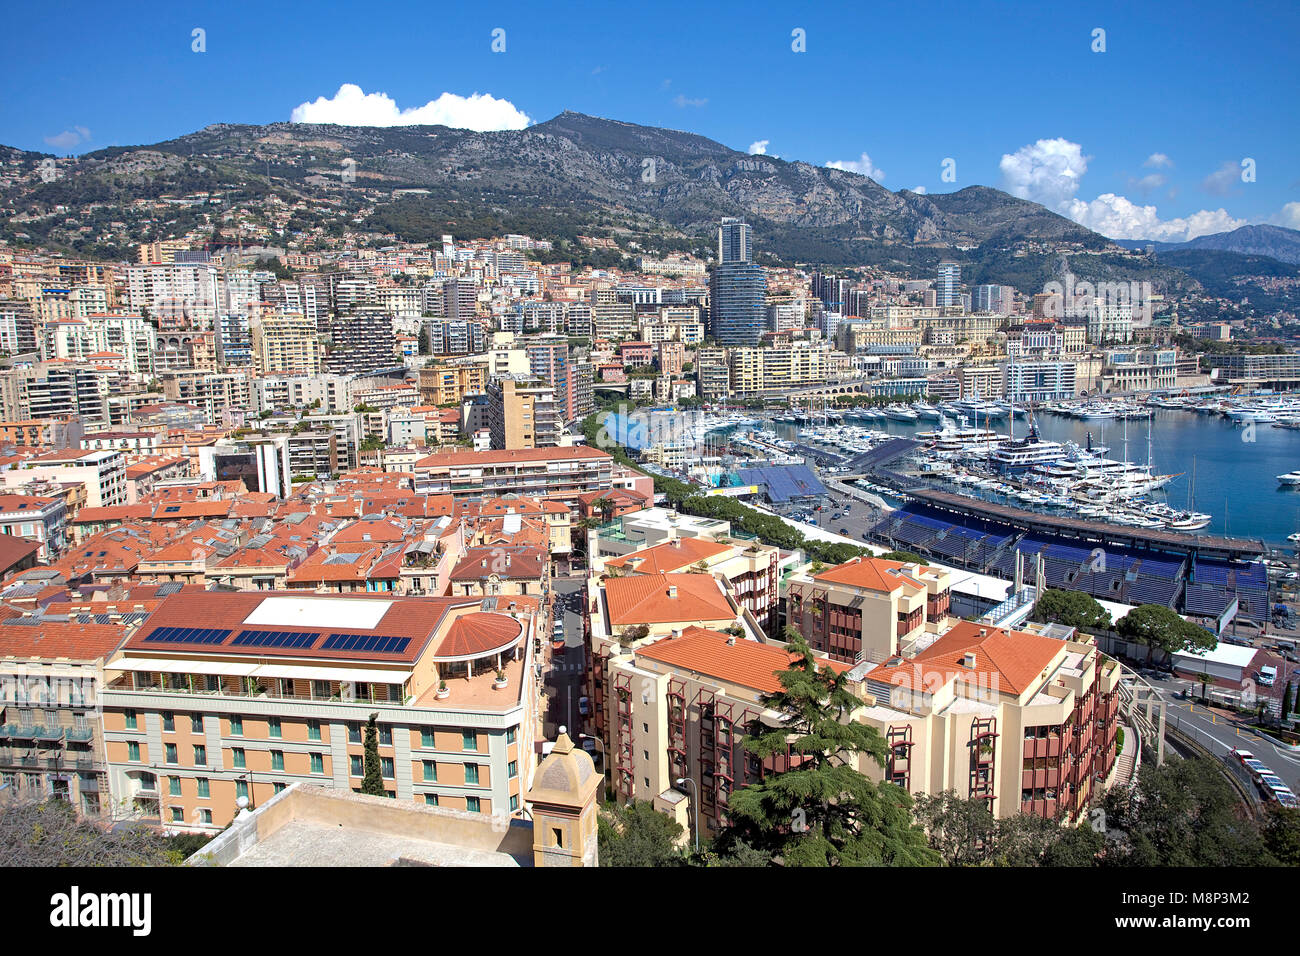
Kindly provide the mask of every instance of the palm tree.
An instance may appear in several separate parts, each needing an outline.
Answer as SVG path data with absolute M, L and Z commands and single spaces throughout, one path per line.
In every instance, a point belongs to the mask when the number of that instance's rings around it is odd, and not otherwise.
M 1201 695 L 1202 703 L 1207 702 L 1207 684 L 1213 681 L 1213 676 L 1206 673 L 1201 673 L 1196 675 L 1196 679 L 1201 683 Z

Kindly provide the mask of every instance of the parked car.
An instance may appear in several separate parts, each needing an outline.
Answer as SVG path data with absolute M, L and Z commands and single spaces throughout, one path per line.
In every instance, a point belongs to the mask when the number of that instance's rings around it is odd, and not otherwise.
M 851 533 L 847 527 L 841 527 L 838 532 L 842 535 L 850 535 Z

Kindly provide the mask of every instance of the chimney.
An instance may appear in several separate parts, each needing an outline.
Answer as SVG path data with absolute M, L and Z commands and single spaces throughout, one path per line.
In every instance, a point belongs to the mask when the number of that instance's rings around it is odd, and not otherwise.
M 674 584 L 668 586 L 667 591 L 667 597 L 675 599 L 677 596 L 677 586 Z
M 510 552 L 506 554 L 505 566 L 508 568 L 511 566 L 511 557 Z
M 736 646 L 736 638 L 734 634 L 729 634 L 725 643 L 729 646 Z
M 987 636 L 987 628 L 979 628 L 979 636 L 982 638 Z

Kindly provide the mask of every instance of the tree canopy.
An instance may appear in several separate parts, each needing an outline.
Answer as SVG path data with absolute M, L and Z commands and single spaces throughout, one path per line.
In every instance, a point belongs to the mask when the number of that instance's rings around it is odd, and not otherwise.
M 1169 653 L 1185 650 L 1212 650 L 1218 645 L 1215 636 L 1205 629 L 1186 620 L 1169 608 L 1162 605 L 1145 604 L 1135 608 L 1118 621 L 1115 628 L 1118 634 L 1127 640 L 1159 648 Z
M 1085 592 L 1060 589 L 1047 589 L 1039 597 L 1032 614 L 1034 620 L 1044 623 L 1055 623 L 1084 630 L 1109 629 L 1112 625 L 1111 616 L 1095 598 Z
M 887 746 L 875 729 L 851 717 L 861 703 L 846 686 L 846 673 L 820 665 L 797 630 L 787 629 L 786 636 L 793 659 L 789 668 L 775 673 L 782 689 L 764 696 L 765 705 L 786 717 L 776 728 L 756 718 L 743 744 L 747 752 L 761 760 L 791 756 L 791 767 L 734 791 L 727 802 L 735 838 L 751 848 L 772 853 L 785 866 L 888 865 L 938 865 L 941 856 L 927 846 L 924 832 L 912 821 L 910 797 L 904 789 L 890 783 L 875 783 L 857 768 L 861 756 L 883 765 Z
M 683 834 L 682 826 L 666 814 L 656 811 L 649 801 L 634 801 L 620 807 L 606 807 L 598 817 L 598 851 L 600 867 L 659 867 L 684 865 L 685 860 L 677 844 Z

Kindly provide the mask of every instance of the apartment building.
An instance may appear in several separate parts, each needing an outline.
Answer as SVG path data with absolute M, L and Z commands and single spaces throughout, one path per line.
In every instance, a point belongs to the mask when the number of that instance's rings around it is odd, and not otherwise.
M 949 626 L 951 575 L 947 570 L 924 565 L 863 557 L 823 570 L 810 563 L 792 573 L 786 584 L 786 622 L 801 633 L 811 648 L 843 662 L 882 661 L 900 654 L 907 657 Z
M 321 352 L 315 322 L 300 313 L 284 313 L 273 310 L 261 310 L 250 324 L 254 367 L 258 375 L 283 374 L 297 374 L 314 375 L 320 370 Z
M 105 663 L 122 641 L 127 629 L 123 626 L 26 620 L 0 629 L 0 791 L 35 799 L 64 798 L 84 816 L 95 817 L 112 809 L 101 720 L 96 712 L 106 678 L 114 678 L 115 672 L 105 670 Z
M 52 561 L 60 555 L 67 543 L 67 508 L 62 498 L 9 494 L 0 494 L 0 533 L 22 538 L 39 544 L 37 559 L 42 562 Z
M 563 408 L 557 400 L 554 387 L 538 379 L 510 377 L 489 382 L 487 389 L 488 426 L 493 449 L 500 450 L 539 448 L 558 445 L 563 426 Z
M 102 695 L 105 745 L 114 797 L 132 802 L 141 816 L 177 829 L 216 832 L 234 819 L 240 797 L 256 808 L 295 781 L 358 791 L 364 774 L 363 727 L 372 712 L 378 716 L 381 773 L 389 796 L 506 820 L 519 810 L 534 766 L 537 696 L 533 660 L 535 603 L 527 599 L 339 597 L 283 592 L 201 592 L 166 598 L 109 665 L 122 676 L 109 682 Z
M 467 395 L 485 394 L 487 381 L 487 365 L 476 361 L 419 369 L 419 382 L 420 400 L 424 404 L 437 406 L 455 404 L 459 405 Z
M 1009 631 L 964 620 L 914 657 L 856 666 L 850 674 L 868 705 L 856 717 L 880 731 L 889 748 L 885 769 L 866 759 L 860 769 L 874 778 L 888 780 L 915 794 L 954 791 L 960 796 L 986 801 L 993 814 L 1001 819 L 1023 812 L 1071 823 L 1079 821 L 1092 795 L 1109 779 L 1116 760 L 1119 666 L 1100 654 L 1091 639 L 1054 624 L 1034 631 Z
M 780 548 L 756 542 L 723 542 L 704 537 L 675 537 L 667 542 L 609 559 L 601 559 L 598 549 L 591 559 L 591 567 L 598 572 L 603 570 L 628 575 L 660 573 L 674 574 L 695 571 L 710 574 L 722 582 L 735 601 L 750 612 L 764 632 L 773 636 L 777 633 L 779 622 L 778 570 L 780 561 Z
M 124 453 L 118 450 L 62 449 L 34 457 L 27 462 L 23 469 L 0 472 L 0 481 L 8 488 L 18 488 L 31 481 L 46 480 L 58 483 L 82 483 L 86 489 L 86 504 L 91 507 L 108 507 L 127 504 L 126 461 Z
M 613 459 L 607 452 L 585 446 L 482 451 L 461 450 L 436 453 L 418 461 L 414 467 L 413 489 L 420 494 L 450 494 L 458 497 L 502 496 L 513 494 L 529 498 L 551 497 L 574 505 L 582 493 L 610 489 L 613 472 Z
M 737 395 L 750 395 L 768 391 L 784 391 L 806 385 L 825 382 L 828 377 L 826 361 L 828 350 L 823 347 L 805 345 L 788 348 L 756 348 L 740 347 L 731 349 L 731 393 Z

